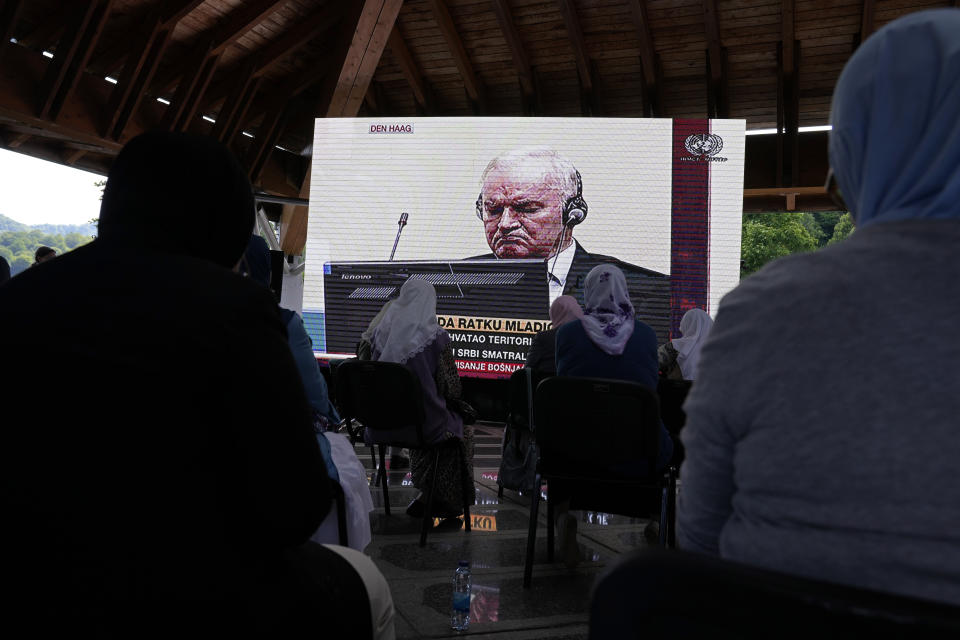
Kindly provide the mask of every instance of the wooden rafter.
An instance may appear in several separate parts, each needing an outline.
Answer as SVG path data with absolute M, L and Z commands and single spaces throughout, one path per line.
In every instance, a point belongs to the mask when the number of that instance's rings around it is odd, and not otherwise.
M 248 168 L 251 183 L 258 183 L 263 170 L 275 146 L 283 127 L 287 106 L 281 101 L 277 101 L 272 108 L 264 117 L 256 132 L 254 143 L 250 147 L 245 158 L 245 164 Z
M 587 114 L 587 108 L 595 102 L 593 95 L 594 91 L 594 81 L 593 66 L 588 55 L 581 25 L 580 20 L 572 0 L 558 0 L 560 9 L 570 40 L 574 55 L 581 87 L 581 100 L 582 110 Z
M 406 44 L 402 34 L 399 29 L 399 25 L 395 25 L 389 36 L 387 45 L 390 50 L 394 60 L 400 68 L 402 74 L 410 86 L 417 104 L 429 115 L 432 111 L 431 94 L 413 57 Z
M 302 21 L 273 41 L 257 54 L 253 64 L 241 63 L 238 71 L 211 87 L 203 102 L 209 107 L 213 107 L 226 97 L 230 87 L 235 85 L 238 81 L 235 76 L 239 73 L 259 77 L 267 73 L 276 63 L 305 45 L 318 36 L 324 34 L 340 21 L 339 13 L 332 14 L 328 11 L 318 11 Z M 311 77 L 313 73 L 306 73 L 305 77 Z
M 91 68 L 101 70 L 108 75 L 114 75 L 121 69 L 126 59 L 131 52 L 130 47 L 131 38 L 117 38 L 112 45 L 107 47 L 94 57 L 90 64 Z M 161 24 L 163 28 L 172 29 L 185 17 L 206 0 L 168 0 L 163 3 L 160 15 Z M 149 23 L 151 9 L 146 14 L 138 18 L 136 24 L 145 24 Z
M 10 40 L 14 35 L 14 31 L 17 26 L 22 8 L 24 3 L 23 0 L 0 0 L 0 63 L 2 60 L 4 51 L 11 45 Z
M 483 112 L 485 108 L 484 104 L 485 100 L 482 86 L 474 70 L 461 39 L 444 0 L 429 0 L 429 6 L 451 54 L 465 87 L 466 93 L 475 111 Z
M 511 53 L 518 76 L 519 82 L 527 103 L 532 104 L 534 100 L 534 88 L 533 73 L 530 62 L 514 20 L 507 0 L 492 0 L 493 7 L 503 34 Z
M 85 29 L 79 35 L 79 41 L 75 47 L 70 47 L 74 54 L 70 59 L 62 60 L 65 67 L 65 74 L 60 85 L 46 87 L 47 94 L 42 98 L 40 117 L 48 116 L 52 121 L 58 118 L 62 108 L 70 99 L 82 73 L 86 68 L 91 55 L 95 48 L 113 7 L 114 0 L 102 0 L 100 3 L 92 2 L 91 5 L 95 5 L 95 10 Z M 57 61 L 56 56 L 53 62 Z
M 652 97 L 656 95 L 658 88 L 658 61 L 650 29 L 650 25 L 647 13 L 646 0 L 629 0 L 630 8 L 638 39 L 645 91 L 645 95 Z
M 259 0 L 230 14 L 222 26 L 217 29 L 211 40 L 199 44 L 198 48 L 204 49 L 209 47 L 213 55 L 225 52 L 227 48 L 285 4 L 287 0 Z M 171 64 L 160 73 L 153 87 L 153 94 L 160 95 L 169 92 L 174 86 L 178 79 L 190 70 L 186 64 L 195 53 L 191 52 L 181 59 Z
M 861 24 L 858 39 L 858 43 L 862 43 L 874 32 L 875 0 L 863 0 L 861 15 Z
M 30 133 L 19 133 L 12 137 L 6 141 L 6 146 L 9 148 L 14 149 L 18 148 L 32 137 Z
M 222 54 L 212 54 L 209 48 L 196 54 L 195 62 L 192 66 L 196 71 L 184 77 L 178 86 L 175 94 L 164 115 L 161 127 L 173 131 L 185 131 L 197 115 L 197 111 L 221 58 Z
M 49 62 L 42 81 L 39 95 L 37 113 L 40 118 L 48 118 L 53 104 L 74 65 L 75 57 L 79 54 L 90 52 L 79 52 L 88 26 L 93 22 L 100 3 L 96 2 L 88 2 L 77 6 L 68 18 L 69 28 L 62 38 L 54 56 Z M 81 71 L 74 69 L 75 74 Z
M 703 0 L 704 23 L 707 42 L 707 54 L 708 110 L 709 117 L 729 117 L 729 110 L 727 94 L 726 55 L 725 49 L 722 45 L 717 0 Z
M 340 35 L 331 60 L 333 71 L 325 77 L 320 96 L 321 112 L 317 114 L 329 117 L 355 117 L 359 111 L 390 34 L 393 29 L 403 0 L 359 0 L 346 14 L 340 28 Z
M 240 74 L 236 76 L 234 85 L 228 94 L 223 106 L 217 116 L 212 135 L 229 147 L 240 128 L 242 122 L 259 87 L 262 78 L 254 76 L 251 72 L 253 67 L 257 64 L 256 60 L 249 60 Z
M 128 61 L 114 90 L 106 111 L 107 118 L 103 136 L 116 140 L 120 139 L 127 124 L 138 108 L 168 44 L 171 31 L 163 26 L 162 21 L 158 18 L 152 21 L 153 27 L 148 35 L 141 40 L 138 50 Z
M 71 166 L 75 166 L 78 161 L 85 155 L 87 154 L 87 151 L 82 149 L 71 149 L 67 148 L 64 153 L 64 161 L 67 165 Z

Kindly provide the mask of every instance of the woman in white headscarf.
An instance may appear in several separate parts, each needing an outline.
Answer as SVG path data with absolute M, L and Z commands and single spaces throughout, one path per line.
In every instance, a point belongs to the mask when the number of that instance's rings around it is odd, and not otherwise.
M 636 318 L 634 308 L 630 299 L 624 274 L 615 265 L 601 264 L 591 270 L 584 280 L 584 317 L 561 326 L 557 333 L 557 375 L 564 376 L 607 378 L 639 383 L 655 391 L 658 379 L 657 340 L 654 330 Z M 568 566 L 575 565 L 579 558 L 575 537 L 577 520 L 560 505 L 557 509 L 557 524 L 561 557 Z M 669 463 L 673 450 L 673 443 L 669 434 L 661 423 L 660 447 L 656 463 L 656 470 L 662 469 Z M 649 468 L 637 472 L 649 475 Z
M 659 369 L 664 377 L 671 380 L 695 380 L 699 360 L 700 350 L 708 335 L 713 323 L 709 315 L 702 309 L 695 308 L 687 311 L 681 319 L 679 330 L 682 336 L 664 344 L 658 349 Z
M 424 436 L 429 445 L 452 439 L 459 439 L 460 457 L 450 446 L 442 449 L 433 500 L 434 516 L 450 519 L 462 513 L 464 504 L 474 505 L 473 476 L 473 429 L 469 425 L 477 419 L 474 410 L 461 399 L 461 387 L 448 333 L 437 323 L 435 290 L 431 284 L 423 280 L 408 279 L 401 288 L 399 297 L 392 302 L 375 328 L 372 337 L 372 356 L 374 360 L 400 363 L 415 373 L 420 380 L 425 412 Z M 432 470 L 433 456 L 421 450 L 410 449 L 410 459 L 414 486 L 425 491 Z M 406 510 L 412 517 L 422 517 L 426 505 L 418 498 Z
M 686 448 L 677 525 L 678 545 L 685 549 L 820 580 L 960 605 L 960 488 L 956 468 L 960 453 L 960 347 L 956 323 L 960 301 L 960 9 L 913 12 L 882 27 L 857 48 L 839 77 L 832 101 L 829 162 L 858 228 L 848 239 L 815 252 L 778 259 L 748 278 L 722 300 L 710 338 L 702 351 L 698 376 L 684 407 L 687 417 L 682 437 Z

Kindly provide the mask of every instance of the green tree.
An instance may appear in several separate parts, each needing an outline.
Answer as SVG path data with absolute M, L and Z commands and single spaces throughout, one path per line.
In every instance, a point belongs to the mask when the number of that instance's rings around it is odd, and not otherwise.
M 855 227 L 852 215 L 848 212 L 841 217 L 834 228 L 832 236 L 827 244 L 834 244 L 841 241 L 853 233 Z
M 779 257 L 795 253 L 812 251 L 818 248 L 818 236 L 811 232 L 810 226 L 817 223 L 809 213 L 788 213 L 752 214 L 745 216 L 742 230 L 741 269 L 741 278 L 753 273 L 767 263 Z

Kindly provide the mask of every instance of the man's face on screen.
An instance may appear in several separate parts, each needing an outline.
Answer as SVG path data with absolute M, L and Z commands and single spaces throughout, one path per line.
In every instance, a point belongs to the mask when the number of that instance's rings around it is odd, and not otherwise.
M 561 197 L 556 188 L 537 167 L 523 166 L 514 168 L 497 167 L 489 172 L 482 188 L 482 215 L 488 244 L 495 255 L 501 258 L 545 258 L 550 256 L 562 227 Z

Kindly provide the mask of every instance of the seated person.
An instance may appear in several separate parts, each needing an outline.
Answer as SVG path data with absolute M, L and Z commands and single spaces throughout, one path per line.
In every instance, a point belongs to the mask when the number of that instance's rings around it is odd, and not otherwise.
M 452 447 L 441 448 L 437 484 L 433 489 L 434 516 L 455 517 L 462 513 L 464 504 L 472 505 L 475 501 L 474 490 L 465 491 L 465 487 L 473 487 L 473 429 L 457 411 L 467 414 L 468 423 L 476 420 L 473 410 L 460 399 L 461 389 L 449 335 L 437 322 L 435 289 L 427 281 L 408 279 L 401 288 L 399 297 L 393 301 L 374 330 L 372 338 L 372 356 L 374 360 L 401 363 L 416 374 L 421 384 L 426 419 L 424 427 L 424 438 L 435 441 L 454 438 L 459 439 L 460 457 Z M 413 485 L 424 492 L 432 472 L 433 452 L 410 448 L 410 459 Z M 414 517 L 423 517 L 426 504 L 417 497 L 408 508 L 407 513 Z
M 557 375 L 564 376 L 606 378 L 639 383 L 655 391 L 657 386 L 657 340 L 654 330 L 636 318 L 622 271 L 614 265 L 602 264 L 592 268 L 584 282 L 584 316 L 579 320 L 567 323 L 557 332 Z M 568 510 L 561 497 L 555 491 L 554 496 L 557 502 L 556 517 L 561 557 L 569 567 L 579 562 L 579 552 L 575 540 L 577 520 Z M 669 462 L 674 447 L 669 434 L 661 423 L 660 446 L 656 462 L 656 470 L 663 469 Z M 638 475 L 649 475 L 649 469 L 637 470 Z
M 566 323 L 583 317 L 583 312 L 579 304 L 573 296 L 561 295 L 551 305 L 549 313 L 552 325 L 550 329 L 539 332 L 535 335 L 528 353 L 525 366 L 536 372 L 552 376 L 556 374 L 556 338 L 557 330 Z
M 362 551 L 369 543 L 372 537 L 369 516 L 374 507 L 365 470 L 347 437 L 327 430 L 340 422 L 340 417 L 330 401 L 326 384 L 312 350 L 312 342 L 306 332 L 301 317 L 293 311 L 280 307 L 281 318 L 287 329 L 289 346 L 308 400 L 313 410 L 313 417 L 317 440 L 330 478 L 339 484 L 344 492 L 348 543 L 350 547 Z M 265 239 L 253 234 L 239 266 L 252 280 L 269 289 L 271 274 L 270 251 Z M 338 518 L 336 510 L 332 508 L 310 539 L 314 542 L 335 544 L 339 543 Z
M 660 346 L 658 350 L 659 369 L 660 375 L 670 380 L 695 380 L 699 358 L 700 350 L 708 335 L 713 322 L 709 315 L 702 309 L 695 308 L 687 311 L 681 320 L 680 327 L 681 338 L 676 338 Z
M 227 149 L 212 138 L 154 130 L 131 139 L 114 159 L 104 191 L 96 240 L 36 268 L 28 269 L 0 287 L 0 345 L 5 367 L 18 373 L 5 381 L 4 443 L 0 450 L 4 523 L 0 535 L 4 575 L 17 589 L 7 600 L 5 628 L 28 628 L 37 636 L 155 637 L 182 634 L 276 637 L 349 637 L 358 623 L 378 635 L 392 634 L 393 606 L 383 577 L 368 558 L 350 549 L 307 542 L 331 507 L 330 487 L 311 423 L 310 412 L 274 300 L 265 289 L 231 271 L 242 256 L 254 224 L 254 199 L 247 173 Z M 36 429 L 37 406 L 57 417 Z
M 682 433 L 686 451 L 678 509 L 677 544 L 684 549 L 814 579 L 960 605 L 960 485 L 955 476 L 960 447 L 960 392 L 960 342 L 957 338 L 960 226 L 960 145 L 943 143 L 960 137 L 960 10 L 939 9 L 912 13 L 887 24 L 859 45 L 840 75 L 833 98 L 828 156 L 837 181 L 828 180 L 828 190 L 854 217 L 858 229 L 846 239 L 815 252 L 779 258 L 745 280 L 722 300 L 711 336 L 702 353 L 697 380 L 686 401 L 687 422 Z
M 39 246 L 35 252 L 35 260 L 32 266 L 35 266 L 44 262 L 51 260 L 57 256 L 57 251 L 51 247 L 45 246 Z

